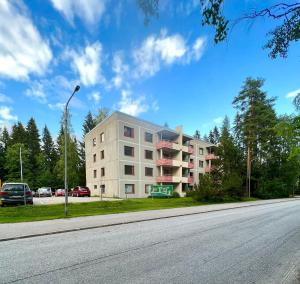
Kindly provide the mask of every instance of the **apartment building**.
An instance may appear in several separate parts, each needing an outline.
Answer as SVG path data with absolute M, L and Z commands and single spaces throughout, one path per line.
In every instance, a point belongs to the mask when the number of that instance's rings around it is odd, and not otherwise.
M 86 164 L 86 173 L 87 185 L 90 189 L 93 196 L 102 194 L 103 197 L 138 198 L 144 198 L 148 196 L 150 186 L 154 184 L 172 184 L 175 191 L 184 196 L 186 191 L 195 183 L 197 183 L 200 175 L 210 172 L 211 166 L 211 160 L 216 158 L 214 157 L 215 145 L 192 137 L 183 133 L 182 127 L 178 127 L 174 130 L 116 111 L 90 131 L 85 138 Z

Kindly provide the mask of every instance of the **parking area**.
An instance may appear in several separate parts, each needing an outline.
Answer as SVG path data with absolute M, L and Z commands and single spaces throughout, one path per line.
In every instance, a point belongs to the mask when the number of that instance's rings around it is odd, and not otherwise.
M 65 202 L 65 197 L 56 197 L 52 196 L 54 197 L 39 197 L 41 198 L 34 197 L 33 200 L 34 205 L 42 205 L 57 204 L 61 204 Z M 100 201 L 100 197 L 73 197 L 69 196 L 68 198 L 68 202 L 71 203 L 80 203 L 87 202 Z M 103 201 L 107 201 L 120 200 L 118 199 L 106 198 L 102 198 Z

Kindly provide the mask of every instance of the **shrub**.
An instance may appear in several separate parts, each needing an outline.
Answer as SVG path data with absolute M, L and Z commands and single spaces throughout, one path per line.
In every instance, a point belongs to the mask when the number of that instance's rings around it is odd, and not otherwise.
M 213 181 L 209 175 L 203 175 L 199 180 L 199 184 L 194 186 L 194 192 L 192 195 L 193 199 L 197 201 L 206 202 L 216 202 L 223 201 L 224 197 L 224 193 L 222 189 L 218 187 L 214 181 Z
M 243 182 L 241 176 L 240 177 L 237 173 L 233 173 L 224 177 L 222 183 L 222 187 L 226 195 L 229 197 L 237 199 L 241 199 L 244 195 L 243 186 Z
M 289 188 L 286 183 L 285 183 L 279 179 L 275 179 L 273 180 L 261 181 L 257 191 L 257 197 L 264 199 L 278 198 L 282 198 L 289 197 L 291 193 Z
M 172 195 L 172 198 L 180 198 L 180 194 L 179 193 L 174 191 Z

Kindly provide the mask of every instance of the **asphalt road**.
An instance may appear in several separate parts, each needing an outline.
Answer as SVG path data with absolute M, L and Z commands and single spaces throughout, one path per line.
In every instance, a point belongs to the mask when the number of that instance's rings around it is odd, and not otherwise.
M 300 283 L 300 200 L 288 202 L 201 214 L 97 229 L 5 242 L 0 242 L 0 283 L 161 283 Z

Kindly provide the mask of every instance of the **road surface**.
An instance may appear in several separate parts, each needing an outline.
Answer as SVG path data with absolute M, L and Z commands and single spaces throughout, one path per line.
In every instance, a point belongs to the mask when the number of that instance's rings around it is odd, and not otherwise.
M 295 201 L 215 212 L 109 227 L 13 241 L 0 242 L 0 283 L 273 283 L 300 283 L 300 200 Z

